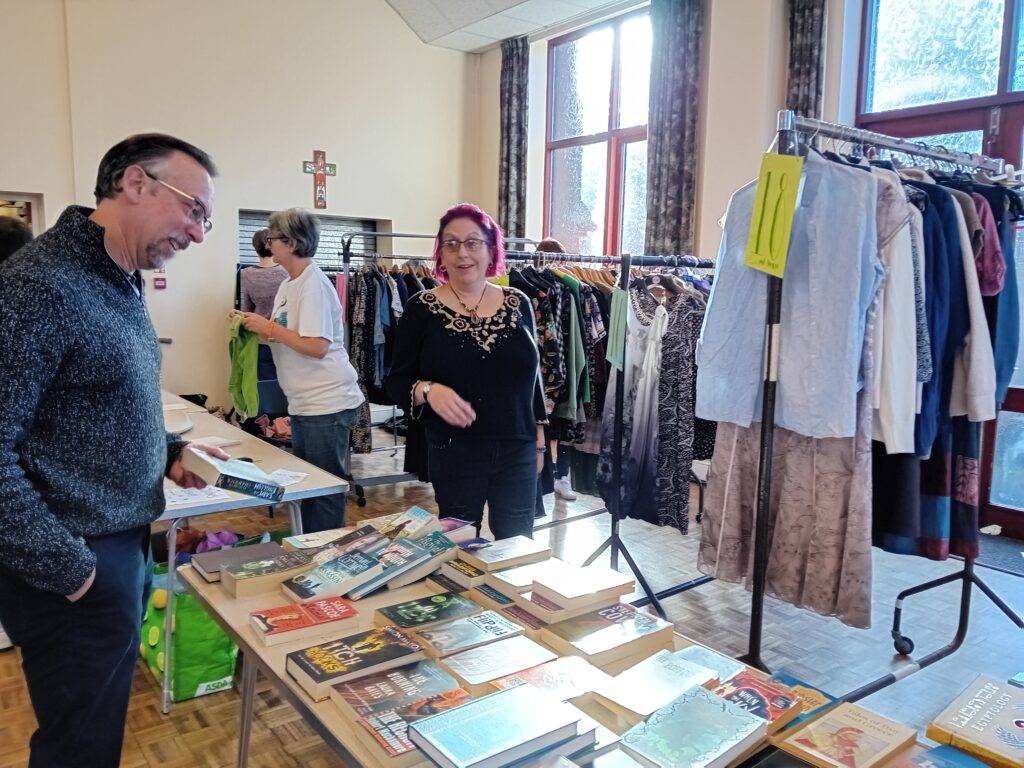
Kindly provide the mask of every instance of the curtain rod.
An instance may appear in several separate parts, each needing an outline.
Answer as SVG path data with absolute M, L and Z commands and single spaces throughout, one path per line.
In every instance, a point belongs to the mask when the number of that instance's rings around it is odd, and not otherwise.
M 886 135 L 863 129 L 795 115 L 791 110 L 785 110 L 780 113 L 780 128 L 782 128 L 788 112 L 790 124 L 786 127 L 803 133 L 871 145 L 877 148 L 887 149 L 911 155 L 943 161 L 1002 174 L 1004 167 L 1004 160 L 971 153 L 947 150 L 933 147 L 921 142 Z

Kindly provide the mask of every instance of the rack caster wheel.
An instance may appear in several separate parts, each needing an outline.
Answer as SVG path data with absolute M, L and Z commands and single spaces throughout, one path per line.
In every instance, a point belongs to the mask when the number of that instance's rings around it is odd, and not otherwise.
M 897 653 L 901 655 L 908 656 L 914 651 L 914 644 L 910 638 L 901 635 L 895 639 L 894 646 Z
M 358 497 L 357 502 L 357 506 L 360 507 L 365 507 L 366 505 L 366 501 L 365 497 Z

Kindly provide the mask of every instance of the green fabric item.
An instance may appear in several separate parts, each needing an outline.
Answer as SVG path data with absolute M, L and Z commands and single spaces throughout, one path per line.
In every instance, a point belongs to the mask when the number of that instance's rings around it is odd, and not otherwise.
M 240 316 L 236 316 L 231 319 L 229 342 L 229 351 L 231 362 L 231 371 L 228 388 L 235 409 L 244 419 L 258 414 L 259 401 L 257 383 L 257 368 L 259 340 L 257 334 L 245 329 Z
M 616 370 L 624 370 L 624 356 L 627 320 L 628 293 L 617 286 L 612 292 L 611 303 L 611 317 L 607 327 L 608 334 L 607 341 L 606 359 Z
M 580 287 L 580 282 L 573 276 L 563 273 L 558 273 L 562 282 L 568 286 L 574 296 L 577 308 L 581 311 L 583 304 Z M 580 385 L 580 389 L 582 393 L 582 402 L 587 403 L 591 402 L 591 394 L 589 374 L 589 369 L 587 364 L 584 345 L 584 358 L 582 368 L 582 381 Z M 583 347 L 582 335 L 584 330 L 579 327 L 580 337 L 580 343 Z
M 566 356 L 567 364 L 566 378 L 568 385 L 568 398 L 556 406 L 553 415 L 570 420 L 575 423 L 581 423 L 585 420 L 579 401 L 581 377 L 586 371 L 587 361 L 574 296 L 570 294 L 569 298 L 573 305 L 570 312 L 570 324 L 569 343 Z

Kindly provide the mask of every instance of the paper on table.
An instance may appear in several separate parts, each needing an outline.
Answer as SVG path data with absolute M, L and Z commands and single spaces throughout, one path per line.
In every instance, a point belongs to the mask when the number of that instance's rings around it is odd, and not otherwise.
M 173 486 L 164 486 L 165 506 L 178 506 L 186 504 L 206 502 L 231 498 L 229 494 L 222 489 L 212 486 L 208 486 L 202 489 L 190 489 Z
M 308 473 L 296 472 L 281 468 L 269 473 L 270 476 L 279 484 L 283 486 L 288 486 L 299 482 L 308 476 Z

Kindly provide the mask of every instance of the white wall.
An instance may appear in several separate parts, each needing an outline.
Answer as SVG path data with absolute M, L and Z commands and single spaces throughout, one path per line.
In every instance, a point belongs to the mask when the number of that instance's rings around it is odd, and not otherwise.
M 480 188 L 478 57 L 423 44 L 383 0 L 309 0 L 285 5 L 275 0 L 157 2 L 152 0 L 0 0 L 5 30 L 5 59 L 27 62 L 32 81 L 17 82 L 7 102 L 18 107 L 5 116 L 4 131 L 17 139 L 0 147 L 0 190 L 44 193 L 50 224 L 68 202 L 90 203 L 97 161 L 110 145 L 134 132 L 159 131 L 178 135 L 211 152 L 221 171 L 216 183 L 214 229 L 205 242 L 176 257 L 168 267 L 168 290 L 149 292 L 151 310 L 158 333 L 175 341 L 165 349 L 164 382 L 174 392 L 207 392 L 215 402 L 225 402 L 228 367 L 225 319 L 231 304 L 237 255 L 237 210 L 312 206 L 312 178 L 301 171 L 314 149 L 324 149 L 339 175 L 328 180 L 328 214 L 392 220 L 395 231 L 433 232 L 442 210 Z M 429 245 L 405 240 L 397 250 L 422 253 Z

